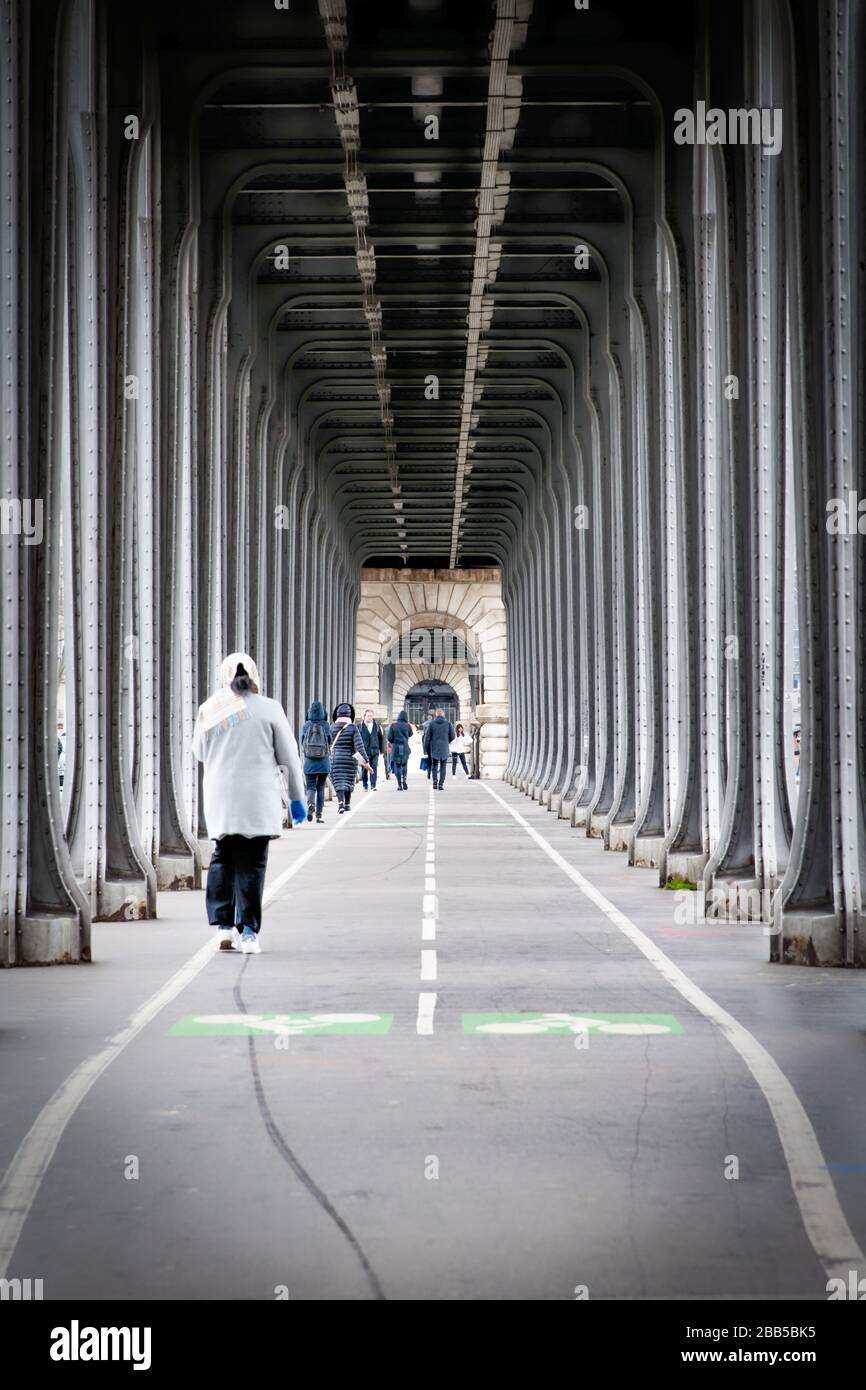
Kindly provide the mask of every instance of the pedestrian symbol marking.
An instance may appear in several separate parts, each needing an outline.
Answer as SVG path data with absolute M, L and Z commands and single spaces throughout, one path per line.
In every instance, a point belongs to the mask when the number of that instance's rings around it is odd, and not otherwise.
M 552 1012 L 502 1014 L 488 1013 L 468 1013 L 463 1015 L 463 1032 L 469 1034 L 486 1034 L 520 1036 L 539 1035 L 551 1036 L 584 1033 L 607 1035 L 643 1036 L 681 1034 L 683 1029 L 674 1016 L 665 1014 L 577 1014 Z
M 169 1031 L 169 1036 L 296 1036 L 358 1035 L 366 1034 L 383 1035 L 390 1031 L 394 1016 L 390 1014 L 362 1013 L 337 1013 L 287 1014 L 232 1013 L 187 1016 L 177 1021 Z

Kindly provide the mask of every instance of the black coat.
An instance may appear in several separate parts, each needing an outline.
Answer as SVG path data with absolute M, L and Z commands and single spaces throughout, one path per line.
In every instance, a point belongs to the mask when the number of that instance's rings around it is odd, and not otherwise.
M 375 762 L 379 755 L 385 751 L 385 738 L 380 724 L 374 720 L 370 731 L 362 720 L 357 726 L 359 730 L 365 753 L 370 763 L 375 766 Z
M 353 789 L 356 778 L 357 763 L 354 758 L 355 752 L 364 754 L 364 748 L 356 725 L 350 722 L 346 724 L 333 725 L 331 731 L 331 781 L 337 793 Z
M 442 761 L 448 759 L 450 752 L 450 742 L 455 738 L 455 730 L 453 724 L 442 716 L 438 716 L 433 719 L 424 736 L 423 745 L 425 754 L 432 759 Z
M 399 719 L 390 725 L 387 733 L 388 741 L 392 747 L 392 760 L 395 766 L 405 766 L 409 757 L 409 744 L 412 734 L 412 726 L 408 721 Z

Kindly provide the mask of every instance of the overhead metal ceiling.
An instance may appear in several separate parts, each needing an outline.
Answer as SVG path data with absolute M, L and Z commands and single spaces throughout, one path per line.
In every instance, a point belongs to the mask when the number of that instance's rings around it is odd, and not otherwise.
M 323 478 L 345 480 L 339 497 L 356 555 L 365 563 L 449 566 L 503 561 L 512 533 L 502 516 L 520 514 L 516 477 L 537 472 L 550 444 L 544 412 L 562 413 L 566 377 L 575 369 L 582 324 L 575 297 L 582 281 L 598 282 L 598 264 L 575 268 L 575 242 L 599 239 L 624 223 L 623 193 L 580 154 L 608 147 L 651 153 L 654 135 L 649 101 L 623 65 L 600 71 L 580 62 L 582 48 L 601 43 L 659 44 L 661 25 L 675 44 L 687 45 L 692 7 L 647 21 L 593 5 L 591 12 L 524 0 L 408 0 L 373 4 L 320 0 L 285 12 L 285 45 L 259 46 L 252 6 L 229 7 L 206 20 L 163 6 L 161 41 L 179 71 L 195 71 L 192 50 L 206 54 L 207 91 L 196 130 L 204 184 L 215 187 L 222 176 L 233 235 L 232 274 L 239 281 L 255 263 L 258 313 L 267 322 L 278 290 L 285 287 L 275 322 L 281 353 L 295 371 L 310 374 L 306 402 L 317 405 L 315 447 L 322 450 Z M 278 245 L 289 248 L 288 266 L 274 258 Z

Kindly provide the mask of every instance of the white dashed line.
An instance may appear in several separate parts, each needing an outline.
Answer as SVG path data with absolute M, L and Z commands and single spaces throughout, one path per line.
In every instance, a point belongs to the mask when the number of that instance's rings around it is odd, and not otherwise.
M 433 1018 L 437 997 L 436 993 L 423 993 L 419 994 L 416 1030 L 419 1035 L 433 1035 Z
M 436 939 L 436 920 L 438 913 L 435 872 L 435 800 L 431 785 L 429 793 L 429 809 L 427 825 L 424 889 L 422 901 L 422 912 L 421 941 L 431 941 Z M 437 994 L 421 992 L 419 996 L 416 1030 L 419 1035 L 433 1035 L 433 1015 Z M 433 981 L 437 980 L 437 954 L 435 949 L 421 948 L 421 981 Z

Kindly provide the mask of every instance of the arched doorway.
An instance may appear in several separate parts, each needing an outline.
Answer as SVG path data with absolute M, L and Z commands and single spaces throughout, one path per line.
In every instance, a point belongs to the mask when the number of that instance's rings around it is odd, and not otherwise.
M 421 725 L 440 708 L 444 711 L 445 717 L 455 724 L 460 717 L 460 700 L 454 688 L 449 684 L 440 680 L 433 679 L 416 683 L 406 694 L 405 707 L 409 720 L 417 726 Z

